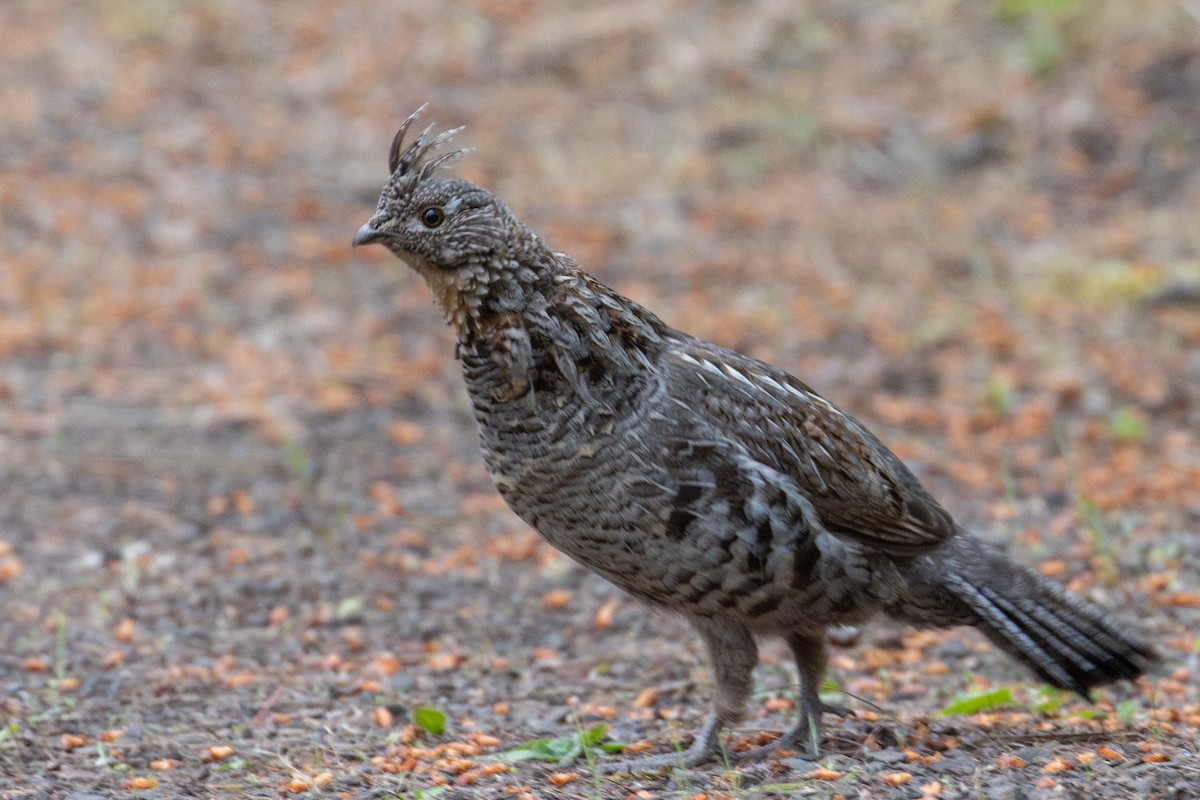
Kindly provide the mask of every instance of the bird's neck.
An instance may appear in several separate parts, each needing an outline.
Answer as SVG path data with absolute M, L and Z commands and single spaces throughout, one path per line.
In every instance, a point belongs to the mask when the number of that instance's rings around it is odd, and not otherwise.
M 456 330 L 460 352 L 492 347 L 497 341 L 511 341 L 514 332 L 560 365 L 576 363 L 605 368 L 615 376 L 639 373 L 658 358 L 672 330 L 646 309 L 605 286 L 580 269 L 570 257 L 550 250 L 534 238 L 535 246 L 510 261 L 490 264 L 486 269 L 459 271 L 454 284 L 438 296 L 448 321 Z
M 458 270 L 450 277 L 431 287 L 448 322 L 455 330 L 460 345 L 469 345 L 481 337 L 486 337 L 497 326 L 507 325 L 509 320 L 538 314 L 547 304 L 547 298 L 554 290 L 556 277 L 565 270 L 557 256 L 536 239 L 530 246 L 512 256 L 492 256 L 476 265 Z

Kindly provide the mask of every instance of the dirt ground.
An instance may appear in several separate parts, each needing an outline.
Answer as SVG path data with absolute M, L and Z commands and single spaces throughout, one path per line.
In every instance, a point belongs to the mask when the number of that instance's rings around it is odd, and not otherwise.
M 498 797 L 1192 798 L 1200 793 L 1200 111 L 1200 8 L 1194 0 L 1003 0 L 983 2 L 541 2 L 8 0 L 0 6 L 0 769 L 0 798 Z M 400 120 L 424 102 L 475 151 L 454 169 L 496 191 L 545 238 L 676 326 L 786 367 L 869 424 L 967 526 L 1125 617 L 1161 646 L 1166 661 L 1151 678 L 1097 692 L 1095 704 L 1049 692 L 971 631 L 913 632 L 880 622 L 834 654 L 832 674 L 856 716 L 827 722 L 825 756 L 694 771 L 671 786 L 660 776 L 598 779 L 584 757 L 565 763 L 495 758 L 534 740 L 596 734 L 636 752 L 687 746 L 712 686 L 696 639 L 680 621 L 638 605 L 544 546 L 497 498 L 482 467 L 448 332 L 421 281 L 380 249 L 349 250 L 385 179 L 386 149 Z M 728 745 L 746 747 L 790 725 L 795 689 L 783 647 L 766 644 L 751 715 Z M 1008 691 L 1007 705 L 941 715 L 959 696 Z

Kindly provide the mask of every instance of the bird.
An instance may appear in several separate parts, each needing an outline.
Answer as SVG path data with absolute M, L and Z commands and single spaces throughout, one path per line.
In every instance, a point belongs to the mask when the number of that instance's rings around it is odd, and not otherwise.
M 403 122 L 390 145 L 387 180 L 374 213 L 354 235 L 352 247 L 380 243 L 423 278 L 456 338 L 456 347 L 489 475 L 510 508 L 554 547 L 643 602 L 684 616 L 705 645 L 715 684 L 712 708 L 687 751 L 643 758 L 641 763 L 695 767 L 722 756 L 750 760 L 784 749 L 820 753 L 822 714 L 849 714 L 819 697 L 828 659 L 825 633 L 882 615 L 916 627 L 972 626 L 1050 685 L 1090 698 L 1091 688 L 1143 675 L 1159 658 L 1153 647 L 1098 606 L 1012 559 L 963 529 L 896 456 L 860 422 L 785 370 L 673 329 L 647 309 L 596 280 L 569 255 L 555 251 L 488 189 L 442 171 L 467 151 L 446 149 L 462 127 L 437 133 L 431 124 L 406 141 L 424 106 Z M 790 649 L 799 678 L 796 723 L 771 744 L 745 754 L 727 754 L 719 737 L 742 718 L 752 691 L 758 639 L 780 636 Z

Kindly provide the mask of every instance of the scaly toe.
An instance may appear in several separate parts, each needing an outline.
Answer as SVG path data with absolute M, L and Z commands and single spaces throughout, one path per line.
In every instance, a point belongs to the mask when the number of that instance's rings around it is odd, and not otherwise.
M 852 710 L 845 706 L 830 704 L 821 701 L 817 710 L 821 713 L 831 714 L 839 717 L 844 718 L 852 715 Z

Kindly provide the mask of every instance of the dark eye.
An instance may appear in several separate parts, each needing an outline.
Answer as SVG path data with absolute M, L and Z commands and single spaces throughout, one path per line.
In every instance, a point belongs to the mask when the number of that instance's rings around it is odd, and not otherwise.
M 442 209 L 436 206 L 431 206 L 424 209 L 420 212 L 420 220 L 427 228 L 438 228 L 444 221 L 445 215 Z

